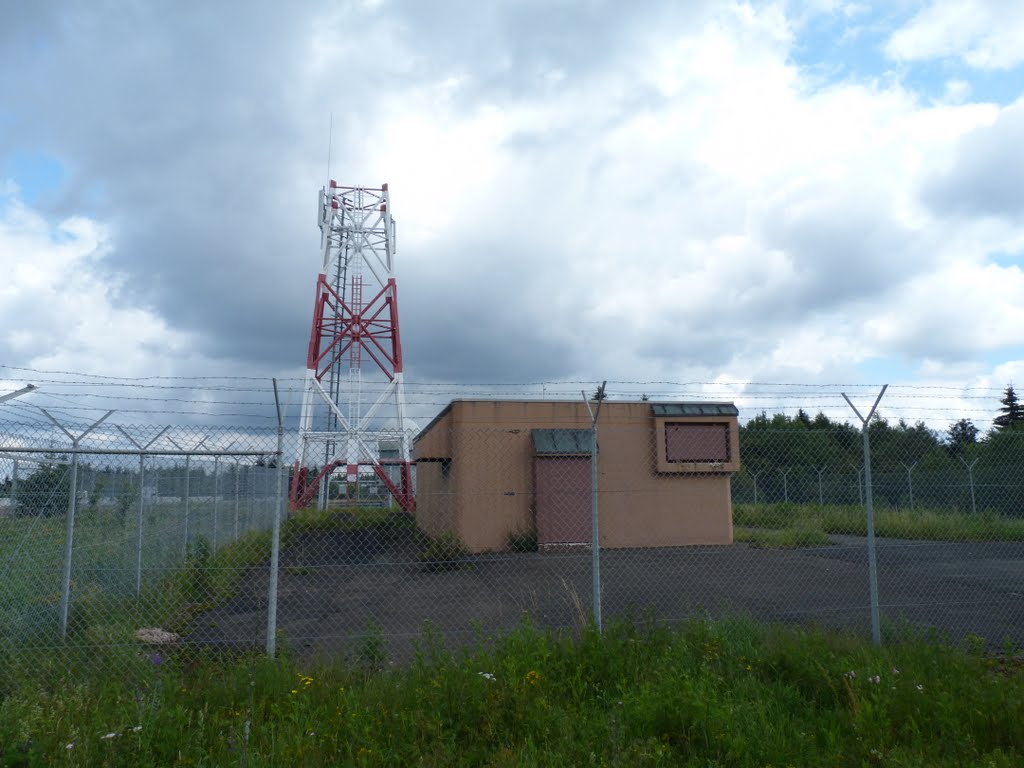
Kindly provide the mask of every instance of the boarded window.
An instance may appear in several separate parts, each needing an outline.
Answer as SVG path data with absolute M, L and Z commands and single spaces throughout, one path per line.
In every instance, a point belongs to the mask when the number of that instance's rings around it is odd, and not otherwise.
M 717 462 L 726 463 L 730 461 L 729 424 L 666 422 L 665 427 L 665 459 L 671 463 L 704 463 Z

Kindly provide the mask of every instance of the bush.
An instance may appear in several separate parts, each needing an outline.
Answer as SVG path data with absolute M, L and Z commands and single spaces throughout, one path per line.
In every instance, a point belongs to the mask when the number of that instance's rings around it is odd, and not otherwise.
M 431 540 L 420 554 L 419 559 L 430 571 L 451 570 L 457 570 L 465 565 L 468 553 L 465 546 L 455 534 L 445 533 Z
M 508 540 L 508 547 L 513 552 L 534 552 L 538 551 L 538 541 L 536 531 L 528 531 L 510 532 Z

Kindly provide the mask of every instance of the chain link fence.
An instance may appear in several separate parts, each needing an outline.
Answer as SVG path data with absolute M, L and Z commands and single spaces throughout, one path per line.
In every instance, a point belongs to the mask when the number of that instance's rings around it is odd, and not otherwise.
M 402 659 L 427 629 L 456 644 L 514 628 L 526 616 L 538 625 L 569 628 L 649 613 L 672 623 L 698 615 L 741 615 L 763 620 L 819 624 L 889 641 L 905 632 L 933 632 L 956 641 L 978 634 L 992 644 L 1024 642 L 1024 432 L 1008 430 L 958 446 L 923 427 L 872 419 L 868 425 L 869 466 L 861 429 L 832 421 L 760 416 L 739 425 L 729 419 L 638 421 L 608 405 L 594 430 L 583 403 L 568 417 L 554 412 L 527 420 L 436 423 L 415 435 L 416 514 L 403 513 L 370 472 L 353 483 L 336 473 L 329 482 L 326 507 L 288 511 L 286 495 L 299 445 L 295 436 L 279 445 L 275 430 L 130 427 L 101 424 L 73 441 L 37 424 L 2 424 L 0 455 L 0 665 L 14 671 L 38 664 L 124 666 L 126 655 L 153 664 L 167 641 L 180 653 L 283 649 L 309 659 L 384 653 Z M 635 413 L 648 413 L 649 403 L 633 403 Z
M 0 514 L 0 659 L 17 667 L 37 666 L 42 658 L 84 664 L 119 661 L 120 650 L 137 645 L 146 630 L 159 628 L 179 635 L 208 607 L 230 597 L 245 598 L 245 574 L 267 563 L 274 519 L 284 507 L 279 503 L 276 436 L 274 432 L 96 425 L 85 439 L 69 442 L 37 424 L 5 424 L 0 439 L 0 466 L 7 464 Z M 266 611 L 267 592 L 250 596 Z

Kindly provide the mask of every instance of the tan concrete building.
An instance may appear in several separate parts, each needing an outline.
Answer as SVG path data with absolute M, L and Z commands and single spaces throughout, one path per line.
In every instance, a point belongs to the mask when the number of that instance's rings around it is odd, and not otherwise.
M 414 456 L 417 468 L 416 522 L 427 535 L 455 534 L 471 552 L 504 550 L 516 534 L 535 534 L 541 547 L 589 544 L 591 537 L 591 420 L 583 401 L 456 400 L 449 404 L 414 440 Z M 598 476 L 601 546 L 610 548 L 732 543 L 731 473 L 739 470 L 738 411 L 732 403 L 665 403 L 604 401 L 598 425 Z

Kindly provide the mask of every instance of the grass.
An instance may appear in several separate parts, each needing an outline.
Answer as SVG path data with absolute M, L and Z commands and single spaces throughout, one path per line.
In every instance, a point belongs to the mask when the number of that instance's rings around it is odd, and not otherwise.
M 0 698 L 35 677 L 69 680 L 100 669 L 124 681 L 145 678 L 149 666 L 134 637 L 137 629 L 154 626 L 179 633 L 187 632 L 197 617 L 234 596 L 251 568 L 269 560 L 271 537 L 268 529 L 239 530 L 239 538 L 213 549 L 200 510 L 192 509 L 192 530 L 196 534 L 185 552 L 175 513 L 181 510 L 149 508 L 143 552 L 146 566 L 142 594 L 136 598 L 134 590 L 136 525 L 129 515 L 125 528 L 112 527 L 109 520 L 81 515 L 77 519 L 71 605 L 66 640 L 59 637 L 60 572 L 63 559 L 64 517 L 0 519 L 0 568 L 8 565 L 10 578 L 5 581 L 0 606 Z M 290 517 L 281 528 L 283 545 L 305 531 L 346 530 L 375 530 L 381 532 L 410 527 L 410 517 L 374 507 L 329 515 L 305 509 Z M 360 653 L 361 657 L 374 657 L 384 642 L 375 636 Z M 182 646 L 183 662 L 202 653 L 197 647 Z M 284 571 L 294 577 L 310 570 L 293 565 Z M 254 523 L 260 520 L 257 510 L 242 522 Z M 0 766 L 7 765 L 0 752 Z
M 898 509 L 875 507 L 875 535 L 900 539 L 950 541 L 1024 541 L 1024 519 L 1004 517 L 991 512 L 984 512 L 974 515 L 951 511 L 924 509 Z M 782 503 L 784 504 L 734 505 L 733 517 L 735 526 L 773 530 L 818 530 L 827 534 L 866 535 L 866 513 L 862 506 L 849 506 Z
M 143 590 L 140 598 L 135 596 L 138 520 L 133 512 L 122 518 L 84 508 L 76 517 L 72 577 L 72 601 L 68 628 L 73 640 L 105 642 L 134 631 L 146 622 L 169 621 L 186 606 L 215 600 L 229 590 L 236 572 L 259 560 L 269 548 L 269 536 L 250 529 L 250 515 L 241 518 L 238 541 L 213 551 L 210 541 L 213 532 L 211 512 L 195 505 L 190 512 L 191 548 L 186 552 L 181 511 L 174 505 L 154 503 L 147 506 L 142 529 Z M 61 575 L 64 558 L 65 516 L 0 518 L 0 576 L 3 580 L 3 604 L 0 608 L 0 636 L 14 644 L 44 644 L 56 640 L 61 592 Z M 222 511 L 217 528 L 221 545 L 233 531 L 233 513 Z
M 819 528 L 810 526 L 797 527 L 780 529 L 764 529 L 738 528 L 734 529 L 734 541 L 745 543 L 754 548 L 807 548 L 828 546 L 834 544 L 829 536 Z
M 73 683 L 43 674 L 22 682 L 0 702 L 0 761 L 8 764 L 135 765 L 372 765 L 873 766 L 1015 766 L 1024 759 L 1024 677 L 1008 656 L 1000 660 L 982 654 L 983 643 L 967 651 L 906 637 L 881 649 L 843 635 L 748 623 L 695 620 L 674 629 L 651 621 L 614 623 L 602 636 L 589 627 L 574 636 L 540 631 L 527 622 L 489 647 L 452 652 L 428 631 L 415 661 L 403 668 L 387 666 L 374 647 L 356 662 L 306 669 L 287 659 L 167 658 L 157 665 L 140 651 L 130 651 L 132 676 L 92 676 Z
M 212 506 L 194 503 L 190 510 L 190 544 L 185 546 L 181 506 L 155 502 L 147 505 L 143 526 L 143 588 L 140 596 L 134 594 L 138 522 L 134 511 L 122 517 L 84 509 L 77 515 L 67 642 L 58 633 L 66 516 L 0 518 L 0 576 L 3 580 L 0 633 L 0 693 L 6 679 L 37 659 L 36 649 L 57 647 L 71 665 L 118 667 L 117 649 L 134 644 L 134 631 L 152 625 L 178 632 L 185 630 L 196 617 L 233 596 L 249 569 L 270 557 L 270 508 L 243 508 L 236 540 L 234 536 L 234 506 L 221 504 L 217 530 L 220 547 L 213 549 Z M 307 530 L 375 528 L 379 530 L 411 525 L 411 519 L 377 507 L 330 514 L 304 510 L 288 519 L 282 529 L 283 544 Z

